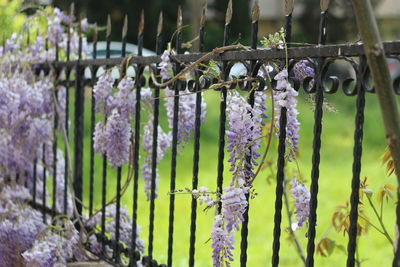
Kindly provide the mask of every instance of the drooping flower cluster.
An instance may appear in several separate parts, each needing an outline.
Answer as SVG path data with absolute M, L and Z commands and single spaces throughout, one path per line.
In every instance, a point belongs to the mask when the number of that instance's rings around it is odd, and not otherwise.
M 37 235 L 43 230 L 45 226 L 43 223 L 42 215 L 37 211 L 24 204 L 23 202 L 32 199 L 27 189 L 19 185 L 7 185 L 1 184 L 2 188 L 0 192 L 0 261 L 3 266 L 13 266 L 18 263 L 24 264 L 21 255 L 23 252 L 31 248 Z
M 32 248 L 26 251 L 22 255 L 27 265 L 28 266 L 53 266 L 57 264 L 63 266 L 67 265 L 67 260 L 75 258 L 80 259 L 84 258 L 79 249 L 79 234 L 71 221 L 67 219 L 55 225 L 56 230 L 51 230 L 49 229 L 40 234 L 34 242 Z
M 132 229 L 132 222 L 125 207 L 120 207 L 120 240 L 125 246 L 129 248 L 131 247 Z M 101 231 L 101 224 L 102 214 L 100 210 L 95 215 L 85 222 L 85 225 L 91 229 L 93 234 L 89 238 L 89 246 L 91 250 L 96 253 L 101 253 L 101 246 L 97 239 L 96 240 L 95 234 Z M 111 238 L 115 238 L 116 211 L 116 207 L 113 203 L 112 205 L 107 205 L 105 214 L 106 220 L 106 227 L 105 231 L 109 234 Z M 144 252 L 143 240 L 139 238 L 140 228 L 137 224 L 136 233 L 136 247 L 140 252 Z M 108 253 L 112 253 L 112 250 L 107 244 L 105 249 Z
M 300 82 L 300 83 L 304 83 L 303 82 L 306 77 L 314 77 L 315 75 L 314 69 L 313 68 L 309 66 L 309 62 L 306 60 L 301 60 L 295 64 L 293 68 L 293 72 L 295 76 Z
M 213 267 L 221 267 L 225 261 L 229 267 L 229 261 L 233 261 L 233 256 L 232 252 L 234 248 L 234 232 L 227 232 L 224 223 L 223 217 L 220 215 L 216 215 L 214 221 L 212 229 L 211 238 L 212 242 L 211 246 L 213 250 L 212 256 L 213 260 Z
M 232 255 L 232 251 L 234 248 L 234 242 L 233 238 L 234 230 L 240 231 L 240 226 L 244 219 L 243 215 L 247 209 L 248 203 L 245 195 L 249 193 L 249 187 L 245 184 L 254 177 L 253 169 L 257 164 L 257 158 L 261 155 L 256 151 L 260 146 L 262 132 L 263 120 L 266 117 L 265 112 L 265 93 L 256 91 L 253 108 L 237 91 L 229 92 L 227 100 L 227 117 L 228 121 L 227 140 L 227 150 L 230 154 L 229 160 L 232 174 L 232 179 L 229 187 L 225 188 L 220 200 L 222 205 L 221 215 L 216 216 L 212 233 L 212 242 L 214 266 L 220 266 L 224 261 L 228 262 L 233 260 Z
M 179 92 L 179 103 L 177 135 L 178 139 L 178 143 L 183 144 L 187 143 L 191 137 L 191 133 L 195 127 L 196 94 L 190 93 L 188 89 Z M 163 80 L 168 80 L 166 79 L 171 78 L 173 65 L 171 61 L 170 56 L 176 53 L 172 50 L 165 50 L 161 57 L 161 61 L 158 68 L 160 69 L 160 74 Z M 176 97 L 175 92 L 172 88 L 168 88 L 165 92 L 166 96 L 165 104 L 164 104 L 167 111 L 168 123 L 169 128 L 172 129 L 173 127 L 174 107 L 175 97 Z M 202 124 L 205 118 L 206 112 L 206 104 L 202 98 L 201 105 L 201 113 L 200 118 Z M 187 74 L 185 78 L 189 78 L 190 75 Z
M 291 193 L 291 197 L 295 199 L 294 205 L 295 207 L 295 211 L 298 227 L 300 227 L 306 222 L 309 217 L 310 207 L 310 193 L 306 187 L 298 181 L 297 181 L 295 177 L 294 177 L 290 183 L 292 187 L 289 192 Z
M 257 164 L 256 159 L 261 155 L 256 151 L 260 146 L 262 133 L 263 119 L 266 117 L 265 112 L 265 94 L 262 92 L 256 92 L 254 106 L 253 108 L 245 99 L 235 91 L 229 93 L 227 100 L 227 112 L 228 128 L 226 132 L 227 136 L 227 151 L 230 153 L 229 160 L 231 168 L 230 169 L 233 173 L 233 177 L 231 185 L 243 183 L 246 180 L 253 178 L 254 175 L 252 171 Z M 251 162 L 246 161 L 246 156 L 251 156 Z
M 142 138 L 143 145 L 143 149 L 146 153 L 145 157 L 144 162 L 141 168 L 142 172 L 142 177 L 144 181 L 144 189 L 147 196 L 147 200 L 151 200 L 151 193 L 152 171 L 152 167 L 153 157 L 152 159 L 153 151 L 153 130 L 154 126 L 153 123 L 153 119 L 151 118 L 144 127 L 144 132 Z M 156 164 L 158 165 L 165 154 L 167 150 L 170 146 L 171 140 L 171 135 L 164 132 L 162 128 L 158 125 L 157 136 L 157 153 Z M 155 193 L 157 190 L 158 181 L 159 181 L 157 169 L 156 170 Z M 156 192 L 154 196 L 157 197 Z
M 288 73 L 286 69 L 284 69 L 277 74 L 273 79 L 277 81 L 276 90 L 273 90 L 275 107 L 275 125 L 277 129 L 277 136 L 279 136 L 280 123 L 281 109 L 286 107 L 287 113 L 286 138 L 286 144 L 288 151 L 287 157 L 289 161 L 295 160 L 295 154 L 298 150 L 298 145 L 300 124 L 297 118 L 298 114 L 299 114 L 296 108 L 297 104 L 297 99 L 298 93 L 291 85 L 288 80 Z
M 114 79 L 109 71 L 103 74 L 99 79 L 93 90 L 96 104 L 96 110 L 106 116 L 106 123 L 98 122 L 95 127 L 94 137 L 94 147 L 96 151 L 102 155 L 106 155 L 111 166 L 116 167 L 120 167 L 128 162 L 129 158 L 131 131 L 131 118 L 135 112 L 136 98 L 133 90 L 134 84 L 130 77 L 124 77 L 119 83 L 117 87 L 118 91 L 113 94 L 113 87 Z
M 161 56 L 161 61 L 158 67 L 160 69 L 160 73 L 162 80 L 166 80 L 171 77 L 172 71 L 173 71 L 172 67 L 173 67 L 170 57 L 170 55 L 174 55 L 176 53 L 172 50 L 165 50 Z
M 179 103 L 177 135 L 178 139 L 178 143 L 183 144 L 187 143 L 192 136 L 191 135 L 195 128 L 196 104 L 196 94 L 190 93 L 187 89 L 179 93 Z M 173 129 L 173 125 L 174 109 L 175 94 L 174 90 L 167 89 L 165 92 L 166 94 L 165 107 L 167 111 L 169 129 Z M 206 111 L 206 104 L 202 99 L 201 105 L 201 109 L 200 122 L 203 123 L 205 119 Z

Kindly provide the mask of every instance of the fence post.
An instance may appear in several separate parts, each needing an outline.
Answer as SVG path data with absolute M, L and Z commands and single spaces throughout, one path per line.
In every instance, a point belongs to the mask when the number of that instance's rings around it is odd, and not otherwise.
M 398 184 L 397 191 L 398 200 L 400 197 L 400 122 L 400 118 L 397 104 L 391 81 L 384 50 L 380 36 L 376 20 L 374 16 L 371 4 L 369 0 L 353 0 L 353 4 L 357 23 L 362 40 L 364 44 L 364 50 L 374 82 L 378 99 L 380 104 L 381 111 L 386 133 L 386 138 L 394 163 L 395 172 Z M 396 250 L 393 266 L 400 266 L 399 238 L 396 238 L 395 244 Z M 397 216 L 397 231 L 399 230 L 400 220 L 400 206 L 398 201 L 396 210 Z
M 78 59 L 76 62 L 75 85 L 75 115 L 74 122 L 75 120 L 74 137 L 74 179 L 73 184 L 75 199 L 76 197 L 75 203 L 78 214 L 81 215 L 82 213 L 82 187 L 83 165 L 83 144 L 84 110 L 84 91 L 82 85 L 82 67 L 80 64 L 82 48 L 81 26 L 79 23 L 79 31 L 78 29 L 79 36 Z M 81 226 L 77 225 L 78 229 Z

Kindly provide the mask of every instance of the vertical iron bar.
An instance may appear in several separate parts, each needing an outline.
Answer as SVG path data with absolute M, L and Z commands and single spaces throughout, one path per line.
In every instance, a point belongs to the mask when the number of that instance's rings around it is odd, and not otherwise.
M 36 194 L 37 188 L 36 189 L 37 178 L 37 158 L 35 157 L 33 164 L 33 190 L 32 188 L 33 192 L 32 194 L 33 202 L 33 206 L 35 209 L 36 205 Z
M 46 145 L 44 142 L 42 152 L 43 152 L 42 159 L 43 172 L 42 195 L 43 214 L 43 222 L 46 223 L 46 215 L 45 211 L 46 205 L 46 189 L 47 183 L 46 178 L 47 180 L 46 173 Z M 48 40 L 46 37 L 45 44 L 45 50 L 48 51 Z
M 55 91 L 55 99 L 56 103 L 54 105 L 54 111 L 53 132 L 53 139 L 54 137 L 53 146 L 53 193 L 52 214 L 53 218 L 55 217 L 56 213 L 56 206 L 57 184 L 57 136 L 58 118 L 58 114 L 56 106 L 57 103 L 58 105 L 58 87 Z M 56 36 L 56 45 L 55 49 L 56 49 L 55 61 L 58 62 L 59 60 L 59 53 L 58 40 L 58 36 Z M 56 71 L 56 75 L 58 79 L 59 74 L 59 70 L 57 68 Z
M 66 87 L 65 120 L 64 125 L 66 133 L 66 141 L 64 155 L 64 214 L 67 214 L 68 208 L 68 180 L 69 168 L 68 170 L 69 163 L 68 152 L 67 154 L 69 143 L 69 86 L 70 74 L 71 70 L 70 67 L 67 67 L 66 74 Z M 74 4 L 72 3 L 70 7 L 69 23 L 68 30 L 66 57 L 67 62 L 70 62 L 71 36 L 70 30 L 72 26 L 74 13 Z
M 357 77 L 357 92 L 356 109 L 355 128 L 354 137 L 353 160 L 353 164 L 352 168 L 353 174 L 352 182 L 351 205 L 350 215 L 349 240 L 347 249 L 348 253 L 347 262 L 347 267 L 355 267 L 355 255 L 357 243 L 357 236 L 358 228 L 357 230 L 358 211 L 359 197 L 361 164 L 362 150 L 363 130 L 364 118 L 365 96 L 365 91 L 363 87 L 362 80 L 362 74 L 366 67 L 366 57 L 360 57 L 360 64 L 358 70 Z
M 121 179 L 122 167 L 118 167 L 117 169 L 117 173 L 116 204 L 116 216 L 115 221 L 116 219 L 115 230 L 115 240 L 114 257 L 117 263 L 121 263 L 120 252 L 121 254 L 119 241 L 120 237 L 120 219 L 121 185 Z M 125 57 L 126 51 L 126 39 L 127 27 L 128 19 L 126 14 L 124 21 L 124 23 L 122 31 L 122 38 L 121 57 Z M 124 79 L 121 72 L 121 76 L 120 79 Z M 126 66 L 122 66 L 122 68 L 126 68 Z M 124 69 L 124 73 L 126 73 L 126 69 Z
M 46 223 L 46 215 L 45 211 L 46 205 L 46 168 L 46 163 L 45 165 L 46 159 L 45 155 L 46 151 L 46 146 L 47 145 L 43 144 L 42 153 L 43 153 L 42 158 L 43 170 L 43 174 L 42 191 L 42 202 L 43 210 L 42 208 L 43 218 L 43 222 Z
M 245 267 L 247 264 L 247 255 L 248 239 L 247 241 L 248 234 L 248 230 L 249 210 L 250 206 L 249 199 L 249 193 L 246 193 L 246 200 L 248 204 L 246 209 L 243 215 L 243 219 L 241 233 L 241 243 L 240 266 Z M 251 44 L 251 49 L 257 49 L 258 22 L 259 16 L 259 7 L 257 1 L 255 1 L 252 10 L 251 38 L 252 39 Z M 250 166 L 252 165 L 252 151 L 251 146 L 248 148 L 249 154 L 245 156 L 246 164 L 246 169 L 251 172 Z M 249 87 L 250 93 L 248 101 L 249 104 L 253 109 L 254 105 L 255 92 L 251 87 L 251 82 Z M 257 73 L 254 73 L 254 68 L 256 64 L 256 60 L 252 60 L 250 67 L 250 75 L 254 77 L 257 76 Z M 251 181 L 253 177 L 246 177 L 247 181 L 245 182 Z M 249 142 L 253 142 L 250 139 Z M 250 116 L 252 116 L 251 113 L 250 111 Z
M 107 189 L 106 191 L 107 185 L 107 156 L 105 155 L 103 156 L 102 169 L 102 210 L 101 227 L 102 247 L 102 251 L 103 255 L 106 255 L 105 246 L 106 246 L 105 241 L 105 234 L 106 222 L 105 218 L 106 214 L 106 197 Z M 111 19 L 109 14 L 107 18 L 106 40 L 106 59 L 110 58 L 110 45 L 111 23 Z M 106 123 L 106 119 L 105 117 L 105 121 Z
M 318 70 L 316 82 L 316 92 L 314 122 L 314 133 L 313 148 L 312 163 L 311 180 L 310 195 L 311 193 L 310 202 L 310 210 L 308 235 L 307 251 L 306 266 L 310 267 L 314 266 L 315 234 L 316 236 L 317 206 L 318 202 L 317 198 L 318 192 L 319 168 L 320 160 L 321 136 L 322 131 L 323 101 L 324 97 L 322 84 L 321 69 L 324 62 L 323 58 L 318 59 Z M 327 17 L 328 13 L 327 9 L 321 11 L 320 19 L 319 40 L 319 45 L 325 45 L 327 34 L 326 26 L 327 28 Z
M 178 139 L 178 134 L 179 106 L 179 80 L 173 84 L 174 92 L 174 101 L 173 118 L 172 141 L 172 145 L 171 149 L 172 153 L 171 160 L 170 190 L 170 192 L 175 192 L 176 168 L 177 147 Z M 174 221 L 175 197 L 175 194 L 172 193 L 170 196 L 169 214 L 168 245 L 168 258 L 167 265 L 170 267 L 172 266 L 173 245 Z M 178 9 L 177 22 L 177 27 L 175 47 L 177 55 L 181 52 L 182 35 L 181 31 L 182 27 L 182 10 L 180 5 Z M 179 73 L 181 69 L 181 65 L 179 63 L 175 63 L 174 68 L 174 73 L 175 75 Z
M 89 185 L 89 216 L 90 218 L 93 214 L 93 199 L 94 171 L 94 141 L 93 137 L 95 128 L 95 99 L 93 91 L 93 88 L 96 82 L 96 72 L 97 68 L 92 66 L 91 71 L 92 76 L 91 79 L 91 85 L 92 89 L 91 98 L 91 116 L 90 120 L 91 122 L 90 137 L 91 135 L 90 142 L 90 167 L 89 180 L 90 178 Z M 97 24 L 94 29 L 93 40 L 93 46 L 92 55 L 93 59 L 96 59 L 97 55 Z
M 224 85 L 221 89 L 220 110 L 219 136 L 218 147 L 218 166 L 217 171 L 217 195 L 222 195 L 223 180 L 224 162 L 225 140 L 226 116 L 226 109 L 227 89 Z M 229 38 L 231 26 L 232 10 L 232 1 L 230 0 L 228 6 L 226 13 L 226 19 L 225 23 L 224 30 L 223 46 L 227 46 L 229 43 Z M 222 70 L 221 75 L 223 80 L 227 80 L 229 73 L 226 72 L 228 62 L 222 61 Z M 222 205 L 219 201 L 217 208 L 218 214 L 221 214 Z
M 133 210 L 132 229 L 132 233 L 131 248 L 132 252 L 130 260 L 130 266 L 137 266 L 136 262 L 137 260 L 135 250 L 136 250 L 137 226 L 137 220 L 138 198 L 138 189 L 139 167 L 139 159 L 140 137 L 140 119 L 141 97 L 141 85 L 140 80 L 142 76 L 141 70 L 142 66 L 138 64 L 137 66 L 136 79 L 136 92 L 135 127 L 134 136 L 133 159 L 134 174 L 133 191 Z M 143 40 L 144 14 L 142 10 L 139 24 L 138 33 L 138 56 L 142 56 Z
M 201 117 L 201 113 L 202 95 L 199 80 L 200 75 L 201 77 L 202 71 L 198 69 L 195 73 L 195 89 L 196 93 L 195 116 L 194 143 L 193 167 L 192 190 L 197 189 L 198 185 L 198 180 L 200 149 L 200 135 Z M 197 206 L 197 200 L 194 198 L 192 198 L 191 207 L 191 216 L 190 235 L 189 258 L 189 266 L 192 267 L 194 266 L 195 258 L 195 252 L 196 230 Z M 199 52 L 204 52 L 204 30 L 206 18 L 206 7 L 204 7 L 202 11 L 199 33 Z
M 78 55 L 78 59 L 76 63 L 75 92 L 75 114 L 74 118 L 75 122 L 74 133 L 74 178 L 73 185 L 75 198 L 79 201 L 75 201 L 75 205 L 78 213 L 80 216 L 82 213 L 82 193 L 83 159 L 83 141 L 84 119 L 84 92 L 82 84 L 82 67 L 80 63 L 82 51 L 82 44 L 81 27 L 79 23 L 79 30 L 78 28 L 79 38 Z M 77 226 L 79 230 L 79 225 L 77 225 Z
M 277 172 L 277 181 L 275 195 L 276 195 L 275 206 L 274 224 L 273 237 L 273 245 L 272 266 L 275 267 L 279 265 L 280 236 L 281 234 L 282 208 L 282 199 L 284 187 L 284 176 L 285 178 L 284 170 L 285 164 L 286 142 L 287 109 L 283 106 L 281 109 L 279 121 L 279 138 L 278 149 Z M 285 21 L 285 41 L 288 47 L 291 39 L 292 9 L 291 9 L 286 12 Z

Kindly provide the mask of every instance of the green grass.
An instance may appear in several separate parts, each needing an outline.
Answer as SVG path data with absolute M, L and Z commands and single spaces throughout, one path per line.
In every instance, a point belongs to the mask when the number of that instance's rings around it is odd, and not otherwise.
M 344 204 L 349 200 L 352 175 L 354 116 L 355 118 L 355 97 L 346 97 L 341 92 L 333 96 L 329 95 L 328 99 L 339 111 L 335 113 L 324 113 L 323 124 L 318 204 L 317 241 L 324 236 L 333 239 L 346 247 L 348 237 L 335 232 L 331 226 L 331 217 L 336 206 Z M 258 196 L 250 201 L 249 226 L 248 266 L 269 266 L 271 261 L 275 190 L 275 182 L 269 183 L 267 179 L 269 172 L 263 171 L 256 180 L 254 186 Z M 370 186 L 375 192 L 385 183 L 395 184 L 394 176 L 387 178 L 379 160 L 385 148 L 384 132 L 378 105 L 374 95 L 367 95 L 366 105 L 361 178 L 368 176 Z M 217 92 L 206 92 L 205 97 L 208 104 L 206 120 L 201 129 L 201 139 L 199 185 L 204 185 L 212 190 L 216 188 L 218 139 L 219 96 Z M 168 220 L 169 212 L 170 150 L 159 166 L 159 190 L 155 205 L 154 258 L 160 263 L 167 263 Z M 176 194 L 173 257 L 174 266 L 187 266 L 189 246 L 191 197 L 186 194 Z M 298 160 L 301 172 L 309 186 L 310 182 L 313 130 L 313 113 L 310 103 L 306 103 L 302 94 L 299 98 L 299 106 L 301 127 L 300 150 Z M 371 228 L 367 235 L 361 237 L 359 244 L 359 257 L 365 260 L 361 266 L 389 266 L 393 255 L 392 249 L 383 236 Z M 211 251 L 209 239 L 213 220 L 214 210 L 203 211 L 202 207 L 198 207 L 196 243 L 196 266 L 211 266 Z M 177 160 L 177 171 L 176 186 L 179 190 L 191 186 L 193 158 L 193 143 L 191 142 L 181 150 Z M 281 266 L 301 266 L 301 261 L 297 254 L 294 246 L 287 240 L 289 236 L 285 229 L 288 225 L 286 214 L 283 210 L 280 258 Z M 147 251 L 149 217 L 149 204 L 146 200 L 143 190 L 143 182 L 139 177 L 138 223 L 142 230 L 140 237 L 144 239 Z M 85 107 L 84 200 L 88 204 L 89 188 L 89 123 L 90 109 L 88 101 Z M 330 257 L 315 256 L 316 266 L 345 266 L 346 255 L 338 250 Z M 95 168 L 95 206 L 100 209 L 101 197 L 101 158 L 96 155 Z M 393 203 L 386 204 L 384 220 L 391 235 L 394 236 L 395 207 Z M 116 171 L 109 169 L 108 175 L 107 196 L 108 200 L 116 194 Z M 132 212 L 132 183 L 122 199 L 122 203 L 127 207 L 128 211 Z M 306 249 L 306 229 L 304 227 L 296 233 L 305 251 Z M 272 137 L 274 141 L 268 159 L 276 166 L 276 137 Z M 234 266 L 238 266 L 240 234 L 237 234 Z M 367 214 L 371 217 L 373 222 L 377 224 L 371 209 L 367 207 Z M 224 185 L 230 181 L 230 174 L 226 169 Z M 165 113 L 163 107 L 161 112 L 164 125 Z M 293 170 L 296 165 L 290 164 L 287 169 Z M 126 166 L 123 170 L 125 178 L 127 170 Z M 142 128 L 145 121 L 145 117 L 142 121 Z

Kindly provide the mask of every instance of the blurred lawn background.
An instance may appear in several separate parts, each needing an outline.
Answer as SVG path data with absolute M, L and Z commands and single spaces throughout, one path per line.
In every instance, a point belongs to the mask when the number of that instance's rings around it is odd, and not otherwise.
M 354 121 L 356 97 L 345 96 L 341 91 L 336 94 L 327 96 L 328 101 L 336 108 L 336 113 L 324 111 L 319 188 L 317 232 L 316 242 L 325 237 L 332 239 L 346 248 L 348 236 L 336 232 L 332 226 L 331 219 L 337 205 L 345 205 L 349 198 L 351 190 Z M 269 266 L 272 253 L 272 241 L 275 195 L 275 173 L 267 170 L 260 173 L 254 184 L 254 188 L 258 194 L 255 199 L 250 200 L 248 266 Z M 378 104 L 374 95 L 367 94 L 366 105 L 361 178 L 368 177 L 368 183 L 374 192 L 387 183 L 396 185 L 394 177 L 387 177 L 380 159 L 385 149 L 384 133 Z M 207 105 L 206 119 L 201 131 L 199 186 L 206 186 L 213 192 L 216 188 L 218 144 L 219 92 L 207 91 L 204 95 Z M 154 258 L 161 263 L 167 262 L 167 251 L 169 204 L 170 162 L 170 149 L 159 167 L 159 188 L 155 206 Z M 176 194 L 173 258 L 174 266 L 187 266 L 189 246 L 191 197 L 187 194 Z M 298 108 L 301 125 L 300 150 L 298 161 L 302 176 L 307 181 L 305 186 L 310 187 L 311 162 L 314 118 L 311 103 L 306 100 L 307 96 L 300 92 Z M 367 235 L 361 237 L 359 244 L 360 259 L 365 260 L 361 266 L 389 266 L 393 255 L 391 247 L 383 235 L 370 227 Z M 215 209 L 204 211 L 200 205 L 197 210 L 196 261 L 197 266 L 211 266 L 211 242 L 209 241 Z M 189 142 L 179 153 L 177 163 L 176 189 L 192 188 L 193 142 Z M 302 262 L 296 253 L 295 247 L 289 240 L 287 214 L 283 208 L 281 247 L 281 266 L 302 266 Z M 149 218 L 149 204 L 143 191 L 143 182 L 139 177 L 138 223 L 142 230 L 140 237 L 144 239 L 147 250 Z M 85 155 L 84 202 L 88 204 L 89 188 L 89 130 L 90 104 L 87 100 L 85 108 Z M 316 256 L 316 266 L 344 266 L 347 258 L 344 252 L 337 250 L 328 258 Z M 95 186 L 94 201 L 100 209 L 101 199 L 102 159 L 96 155 L 95 168 Z M 394 200 L 385 205 L 384 221 L 390 234 L 394 236 L 395 209 Z M 116 171 L 108 167 L 107 200 L 111 199 L 116 194 Z M 133 183 L 122 198 L 123 205 L 132 213 Z M 277 139 L 274 135 L 272 144 L 267 160 L 272 162 L 275 170 Z M 296 232 L 304 250 L 306 250 L 306 226 Z M 240 233 L 236 237 L 235 261 L 233 266 L 239 266 L 240 245 Z M 287 179 L 291 179 L 297 167 L 293 162 L 287 166 L 288 174 Z M 228 185 L 231 177 L 225 161 L 224 187 Z M 374 224 L 378 224 L 370 207 L 366 205 L 366 213 Z M 166 130 L 165 110 L 161 100 L 161 123 Z M 144 114 L 140 123 L 142 129 L 147 119 Z M 126 178 L 127 166 L 122 170 Z

